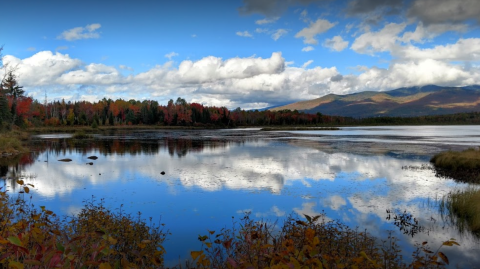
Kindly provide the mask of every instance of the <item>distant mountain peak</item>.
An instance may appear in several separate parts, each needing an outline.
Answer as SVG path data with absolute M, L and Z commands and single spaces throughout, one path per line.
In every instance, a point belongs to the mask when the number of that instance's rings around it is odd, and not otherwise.
M 400 116 L 404 117 L 413 116 L 434 115 L 467 112 L 480 111 L 480 85 L 474 85 L 459 87 L 446 87 L 434 85 L 425 85 L 423 86 L 405 87 L 393 90 L 380 92 L 371 91 L 367 91 L 344 95 L 329 94 L 312 100 L 302 101 L 270 109 L 274 111 L 289 109 L 302 111 L 310 113 L 315 113 L 319 112 L 330 115 L 357 117 L 394 116 Z

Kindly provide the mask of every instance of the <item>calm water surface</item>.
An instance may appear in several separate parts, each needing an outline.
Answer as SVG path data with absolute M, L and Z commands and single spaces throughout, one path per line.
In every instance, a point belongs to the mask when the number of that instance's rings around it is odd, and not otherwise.
M 480 145 L 480 126 L 405 126 L 399 127 L 367 127 L 343 128 L 339 131 L 262 132 L 257 130 L 175 131 L 140 131 L 97 135 L 91 140 L 74 140 L 68 135 L 39 135 L 31 143 L 36 152 L 21 159 L 19 165 L 3 166 L 0 175 L 9 189 L 14 192 L 13 173 L 21 174 L 27 182 L 36 185 L 33 194 L 35 205 L 43 205 L 58 213 L 71 215 L 79 211 L 85 199 L 104 198 L 106 205 L 113 209 L 122 205 L 130 213 L 142 212 L 144 218 L 150 217 L 165 224 L 172 234 L 165 243 L 167 264 L 174 264 L 181 258 L 188 257 L 189 250 L 199 250 L 198 235 L 207 234 L 207 229 L 214 230 L 231 226 L 232 218 L 239 220 L 245 212 L 250 212 L 254 218 L 270 221 L 281 220 L 290 214 L 316 215 L 324 212 L 330 220 L 339 220 L 353 228 L 367 229 L 372 235 L 385 238 L 390 229 L 400 238 L 406 257 L 410 256 L 414 242 L 428 241 L 434 247 L 444 240 L 455 238 L 461 243 L 461 247 L 443 249 L 452 263 L 464 268 L 471 268 L 480 263 L 480 244 L 471 234 L 461 234 L 440 216 L 436 201 L 450 191 L 469 187 L 449 179 L 437 178 L 431 169 L 421 169 L 433 154 L 448 149 L 458 149 Z M 403 234 L 387 217 L 386 209 L 410 213 L 419 220 L 425 230 L 412 236 Z M 72 158 L 72 163 L 58 162 L 63 158 Z M 91 154 L 100 157 L 94 161 L 87 159 Z

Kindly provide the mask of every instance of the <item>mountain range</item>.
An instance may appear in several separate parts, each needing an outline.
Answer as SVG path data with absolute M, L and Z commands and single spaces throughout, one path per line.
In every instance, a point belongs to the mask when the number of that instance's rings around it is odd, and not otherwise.
M 456 113 L 467 112 L 480 111 L 480 85 L 476 85 L 461 87 L 445 87 L 433 85 L 428 86 L 401 88 L 384 92 L 368 91 L 344 95 L 339 95 L 331 94 L 312 100 L 298 102 L 269 109 L 273 111 L 285 110 L 285 109 L 302 111 L 308 113 L 315 113 L 319 112 L 323 114 L 353 117 L 357 118 L 382 116 L 403 117 L 450 114 Z

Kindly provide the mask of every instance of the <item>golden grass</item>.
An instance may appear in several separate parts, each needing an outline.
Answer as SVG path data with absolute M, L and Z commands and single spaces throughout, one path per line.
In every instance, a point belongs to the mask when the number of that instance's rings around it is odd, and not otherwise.
M 27 150 L 22 144 L 21 140 L 25 140 L 26 139 L 25 134 L 17 131 L 12 131 L 14 132 L 5 133 L 1 133 L 0 136 L 0 154 L 17 154 L 22 152 L 26 152 Z
M 432 157 L 431 161 L 435 166 L 440 168 L 453 170 L 455 171 L 461 169 L 480 169 L 480 150 L 478 149 L 471 148 L 460 152 L 450 151 L 439 153 Z
M 457 181 L 463 182 L 474 183 L 480 183 L 480 150 L 472 148 L 459 152 L 450 151 L 444 152 L 437 154 L 430 160 L 433 164 L 436 170 L 437 176 L 452 178 Z
M 453 192 L 443 199 L 441 203 L 441 208 L 448 209 L 448 217 L 452 222 L 456 224 L 460 231 L 469 230 L 476 234 L 480 236 L 480 189 L 471 188 L 466 190 Z
M 86 133 L 85 130 L 78 130 L 74 133 L 73 138 L 77 139 L 81 139 L 92 138 L 92 136 L 91 135 Z

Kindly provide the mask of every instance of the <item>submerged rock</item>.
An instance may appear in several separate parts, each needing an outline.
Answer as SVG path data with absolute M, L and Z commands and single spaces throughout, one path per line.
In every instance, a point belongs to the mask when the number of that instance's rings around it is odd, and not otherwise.
M 96 156 L 91 156 L 87 157 L 89 159 L 96 160 L 99 158 Z
M 66 159 L 61 159 L 57 161 L 66 162 L 70 162 L 73 160 L 69 158 L 64 158 Z
M 159 174 L 164 175 L 165 175 L 165 172 L 163 171 Z
M 93 162 L 87 162 L 89 163 L 85 163 L 88 165 L 93 165 Z

